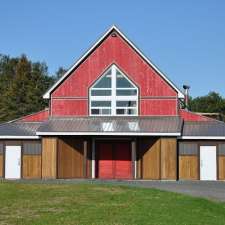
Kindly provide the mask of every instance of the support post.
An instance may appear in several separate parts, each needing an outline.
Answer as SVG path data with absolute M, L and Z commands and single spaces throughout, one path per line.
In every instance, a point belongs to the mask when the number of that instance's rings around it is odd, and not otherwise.
M 136 167 L 137 169 L 136 158 L 137 158 L 136 155 L 136 139 L 134 139 L 133 141 L 132 139 L 131 145 L 132 159 L 132 169 L 133 179 L 136 179 L 137 178 Z
M 84 140 L 83 145 L 83 174 L 84 178 L 87 178 L 87 148 L 88 144 L 86 140 Z
M 96 139 L 92 138 L 92 179 L 95 179 L 95 140 Z

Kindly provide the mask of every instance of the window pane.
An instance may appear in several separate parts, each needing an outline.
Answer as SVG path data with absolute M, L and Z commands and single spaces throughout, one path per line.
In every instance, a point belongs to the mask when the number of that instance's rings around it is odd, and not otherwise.
M 117 101 L 116 104 L 117 107 L 136 107 L 136 101 Z
M 132 96 L 137 95 L 137 90 L 135 89 L 131 90 L 117 90 L 116 93 L 117 96 Z
M 100 111 L 98 110 L 100 109 L 91 109 L 91 114 L 94 115 L 98 115 Z
M 97 81 L 97 83 L 92 87 L 97 88 L 111 88 L 111 68 L 102 78 L 101 77 L 99 81 Z
M 127 112 L 128 115 L 136 115 L 137 109 L 128 109 Z
M 136 115 L 136 109 L 123 108 L 121 109 L 116 109 L 116 114 L 119 115 Z
M 101 114 L 108 115 L 112 114 L 111 113 L 111 109 L 102 109 L 102 110 Z
M 110 96 L 111 94 L 111 90 L 92 90 L 91 93 L 92 96 Z
M 111 107 L 111 101 L 92 101 L 91 104 L 92 107 Z
M 117 69 L 116 74 L 116 87 L 119 88 L 134 88 L 134 86 L 125 78 L 123 74 L 121 74 Z
M 117 109 L 116 112 L 117 115 L 120 115 L 125 114 L 125 109 Z

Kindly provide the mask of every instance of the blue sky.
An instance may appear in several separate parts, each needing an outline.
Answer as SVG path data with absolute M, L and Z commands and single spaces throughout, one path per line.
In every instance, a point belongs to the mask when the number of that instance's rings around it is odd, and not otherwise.
M 8 0 L 2 0 L 0 6 L 0 53 L 12 56 L 18 56 L 24 53 L 34 60 L 44 61 L 48 64 L 51 75 L 61 66 L 68 68 L 113 24 L 117 25 L 165 74 L 178 86 L 182 87 L 183 83 L 191 85 L 191 95 L 194 96 L 204 95 L 213 90 L 218 92 L 225 97 L 225 0 L 186 0 L 154 1 L 148 0 L 144 1 L 118 0 L 111 1 L 91 0 L 87 1 L 71 0 L 22 0 L 18 1 Z

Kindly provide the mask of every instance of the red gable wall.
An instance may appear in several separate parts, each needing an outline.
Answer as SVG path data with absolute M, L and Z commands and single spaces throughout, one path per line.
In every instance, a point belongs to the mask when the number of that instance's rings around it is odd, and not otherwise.
M 114 63 L 139 87 L 140 90 L 139 115 L 177 115 L 178 108 L 177 93 L 145 60 L 141 58 L 139 54 L 121 37 L 118 34 L 116 38 L 109 35 L 79 66 L 51 95 L 51 115 L 55 116 L 76 115 L 88 115 L 88 89 L 96 79 L 98 79 L 110 65 Z
M 192 112 L 184 110 L 185 109 L 181 109 L 178 111 L 180 111 L 179 113 L 181 117 L 184 121 L 211 121 L 215 119 L 213 119 L 208 117 L 202 116 Z
M 44 109 L 46 110 L 39 111 L 39 112 L 28 115 L 25 116 L 18 120 L 18 121 L 29 122 L 41 122 L 47 120 L 49 116 L 49 109 Z

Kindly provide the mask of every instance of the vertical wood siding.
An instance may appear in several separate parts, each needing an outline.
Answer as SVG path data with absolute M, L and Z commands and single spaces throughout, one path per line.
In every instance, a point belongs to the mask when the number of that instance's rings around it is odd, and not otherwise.
M 225 180 L 225 144 L 224 142 L 215 140 L 216 141 L 202 140 L 191 140 L 189 141 L 180 141 L 179 144 L 179 179 L 193 180 L 200 179 L 199 177 L 200 169 L 199 165 L 200 163 L 200 146 L 216 146 L 217 148 L 217 176 L 219 180 Z
M 176 115 L 177 113 L 177 99 L 141 99 L 140 102 L 140 115 Z
M 140 93 L 140 97 L 145 97 L 146 100 L 141 103 L 142 110 L 140 111 L 141 115 L 158 115 L 160 111 L 160 115 L 177 115 L 177 104 L 174 103 L 178 100 L 163 100 L 164 103 L 160 104 L 154 104 L 163 97 L 168 97 L 177 98 L 177 92 L 142 58 L 138 54 L 125 40 L 118 35 L 116 38 L 109 35 L 89 56 L 86 60 L 81 63 L 71 75 L 59 86 L 52 92 L 51 105 L 52 115 L 62 116 L 65 115 L 88 115 L 87 105 L 88 107 L 88 89 L 96 79 L 98 79 L 111 64 L 114 63 L 139 87 Z M 149 97 L 150 100 L 153 96 L 155 98 L 154 103 L 152 100 L 146 101 Z M 154 107 L 155 111 L 149 111 L 149 109 L 153 109 Z M 70 99 L 75 97 L 77 99 Z M 61 99 L 55 99 L 56 97 Z
M 26 179 L 40 179 L 41 177 L 41 155 L 23 155 L 22 172 L 23 178 Z
M 52 115 L 57 116 L 71 116 L 69 115 L 79 116 L 88 115 L 88 100 L 82 99 L 52 99 Z
M 161 138 L 161 179 L 170 180 L 176 180 L 177 178 L 177 140 L 174 138 Z
M 197 155 L 181 155 L 183 156 L 179 156 L 179 179 L 184 180 L 195 180 L 199 179 L 199 159 Z
M 139 141 L 139 149 L 141 161 L 142 175 L 141 177 L 144 179 L 152 179 L 156 180 L 160 179 L 160 147 L 161 147 L 160 143 L 160 139 L 150 138 L 141 138 Z
M 0 177 L 3 177 L 3 173 L 4 161 L 3 154 L 0 154 Z
M 83 178 L 84 176 L 84 167 L 83 169 L 84 163 L 84 141 L 83 139 L 73 138 L 60 138 L 58 141 L 58 178 Z
M 52 179 L 57 178 L 57 138 L 53 137 L 46 137 L 42 138 L 42 178 L 48 179 Z
M 218 163 L 219 163 L 218 167 L 219 171 L 219 180 L 225 180 L 225 156 L 219 156 Z

